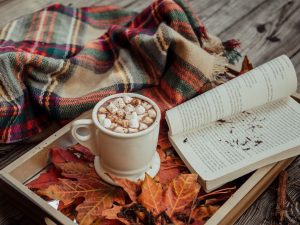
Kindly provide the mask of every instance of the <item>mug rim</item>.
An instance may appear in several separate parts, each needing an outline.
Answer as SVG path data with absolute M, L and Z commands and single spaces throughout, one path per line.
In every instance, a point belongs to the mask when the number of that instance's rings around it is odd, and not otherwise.
M 92 118 L 93 122 L 101 131 L 110 136 L 112 136 L 120 138 L 132 138 L 142 136 L 147 134 L 151 132 L 154 128 L 160 124 L 161 114 L 161 112 L 158 106 L 154 101 L 147 97 L 140 94 L 132 93 L 117 93 L 119 94 L 114 94 L 106 97 L 100 100 L 94 107 L 92 113 Z M 121 97 L 125 97 L 123 96 L 127 96 L 139 98 L 148 102 L 152 105 L 155 110 L 157 114 L 154 122 L 147 129 L 134 133 L 118 133 L 107 129 L 101 125 L 97 117 L 97 113 L 99 108 L 107 101 L 111 99 Z

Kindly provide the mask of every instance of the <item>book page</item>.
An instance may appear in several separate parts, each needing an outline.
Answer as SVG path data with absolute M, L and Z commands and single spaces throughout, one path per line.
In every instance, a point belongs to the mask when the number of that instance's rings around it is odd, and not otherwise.
M 188 101 L 166 112 L 166 118 L 170 131 L 170 135 L 173 135 L 200 127 L 206 124 L 237 113 L 266 103 L 289 95 L 296 91 L 297 85 L 297 79 L 295 70 L 291 62 L 287 56 L 283 55 L 236 78 Z
M 299 149 L 285 154 L 283 152 L 300 145 L 300 106 L 296 101 L 289 97 L 283 99 L 277 100 L 251 110 L 244 111 L 232 117 L 217 121 L 201 129 L 171 137 L 172 141 L 179 150 L 179 154 L 192 170 L 196 171 L 203 180 L 212 180 L 217 179 L 229 174 L 233 173 L 232 179 L 241 176 L 243 172 L 246 173 L 257 168 L 280 160 L 300 154 Z M 224 182 L 229 181 L 224 178 Z

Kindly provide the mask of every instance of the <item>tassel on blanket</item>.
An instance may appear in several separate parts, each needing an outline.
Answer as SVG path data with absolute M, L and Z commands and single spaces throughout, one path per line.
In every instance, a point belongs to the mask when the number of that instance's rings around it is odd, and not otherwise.
M 212 68 L 212 72 L 213 80 L 217 79 L 215 77 L 219 74 L 221 74 L 227 72 L 227 70 L 226 66 L 228 65 L 228 61 L 226 57 L 225 57 L 220 54 L 216 55 L 214 55 L 215 57 L 214 63 Z
M 222 44 L 224 47 L 224 53 L 230 64 L 234 64 L 239 61 L 239 59 L 241 56 L 241 54 L 235 49 L 240 48 L 240 42 L 238 40 L 232 39 L 227 41 L 222 43 Z
M 224 52 L 224 46 L 222 44 L 221 40 L 219 38 L 208 33 L 207 32 L 208 38 L 208 39 L 203 42 L 204 46 L 204 47 L 207 51 L 212 53 L 219 54 Z

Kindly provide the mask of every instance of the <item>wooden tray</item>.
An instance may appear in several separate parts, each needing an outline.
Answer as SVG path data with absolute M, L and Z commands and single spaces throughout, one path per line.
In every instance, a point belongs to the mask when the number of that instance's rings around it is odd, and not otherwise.
M 0 171 L 0 190 L 8 195 L 18 208 L 26 212 L 39 224 L 56 224 L 73 225 L 75 223 L 51 206 L 44 200 L 27 188 L 24 184 L 39 175 L 49 164 L 49 150 L 54 146 L 66 147 L 76 143 L 70 133 L 70 123 L 69 123 L 25 154 Z M 267 166 L 255 171 L 225 203 L 219 209 L 206 223 L 206 225 L 227 224 L 233 224 L 272 182 L 282 170 L 286 168 L 295 158 L 291 158 Z M 91 114 L 91 110 L 80 116 L 80 118 L 88 118 Z M 295 99 L 299 102 L 300 96 L 296 93 Z M 298 147 L 300 152 L 300 147 Z

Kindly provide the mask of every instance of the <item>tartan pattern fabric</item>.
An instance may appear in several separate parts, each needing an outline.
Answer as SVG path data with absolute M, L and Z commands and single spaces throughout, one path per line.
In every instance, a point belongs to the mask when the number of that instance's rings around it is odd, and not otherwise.
M 209 35 L 201 22 L 181 0 L 157 0 L 139 14 L 134 13 L 112 6 L 104 6 L 81 8 L 73 8 L 56 4 L 7 24 L 0 32 L 0 143 L 8 143 L 20 141 L 39 133 L 49 126 L 53 121 L 67 122 L 94 106 L 99 100 L 108 95 L 123 92 L 137 92 L 147 96 L 157 102 L 163 112 L 168 109 L 210 89 L 215 75 L 224 71 L 221 65 L 215 72 L 206 70 L 214 59 L 231 51 L 235 51 L 233 47 L 229 47 L 228 43 L 223 45 L 218 39 Z M 203 57 L 196 56 L 200 52 Z

